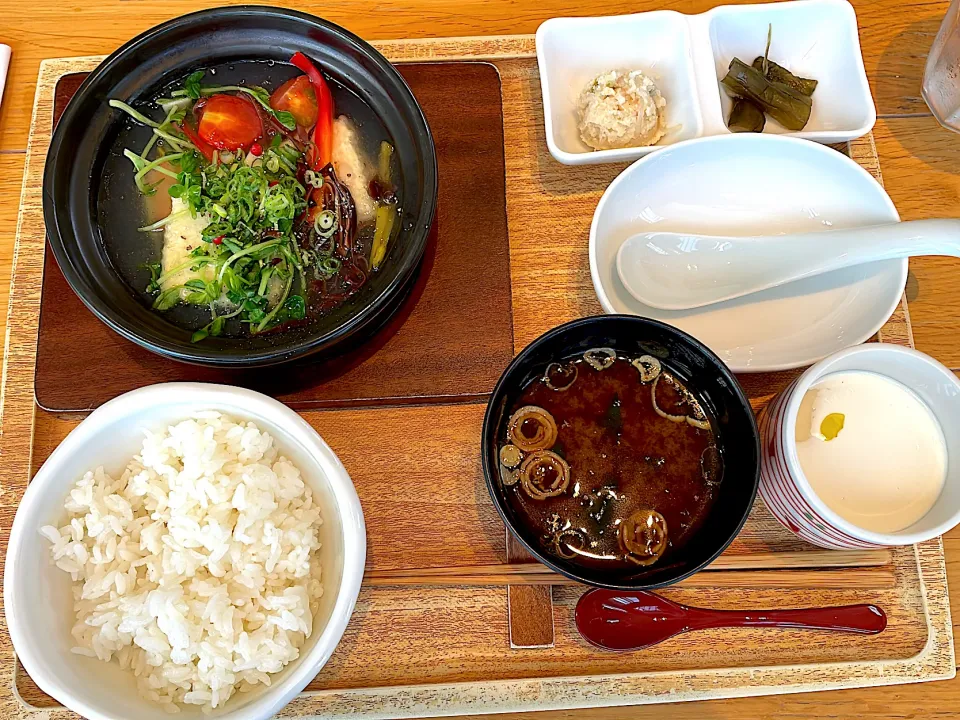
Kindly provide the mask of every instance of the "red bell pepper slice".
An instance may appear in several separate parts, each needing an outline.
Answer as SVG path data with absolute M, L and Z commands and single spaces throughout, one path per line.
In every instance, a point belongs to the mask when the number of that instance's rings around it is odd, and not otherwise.
M 318 115 L 313 134 L 313 148 L 310 159 L 311 167 L 317 172 L 331 162 L 332 156 L 334 104 L 330 88 L 320 72 L 306 56 L 298 52 L 291 57 L 291 63 L 307 75 L 316 94 L 318 109 Z
M 205 157 L 208 162 L 212 162 L 213 156 L 214 148 L 207 143 L 185 122 L 178 127 L 196 147 L 199 152 Z

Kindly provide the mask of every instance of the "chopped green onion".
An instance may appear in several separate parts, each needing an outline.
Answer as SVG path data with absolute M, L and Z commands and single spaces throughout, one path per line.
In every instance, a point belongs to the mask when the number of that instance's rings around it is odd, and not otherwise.
M 293 280 L 293 275 L 291 274 L 287 280 L 283 294 L 278 302 L 267 316 L 262 321 L 257 327 L 255 332 L 260 332 L 265 329 L 268 324 L 277 314 L 284 304 L 289 294 Z
M 325 257 L 319 264 L 320 269 L 327 275 L 332 275 L 338 272 L 342 265 L 341 261 L 337 258 L 331 257 Z
M 206 265 L 207 263 L 201 260 L 195 258 L 175 267 L 159 276 L 155 282 L 158 287 L 171 277 L 184 270 L 197 265 Z
M 181 210 L 170 214 L 170 215 L 150 225 L 138 228 L 139 231 L 144 232 L 151 232 L 163 229 L 168 224 L 173 221 L 190 214 L 188 210 Z
M 260 284 L 257 293 L 258 295 L 265 296 L 270 278 L 273 273 L 273 267 L 269 267 L 262 272 Z
M 238 259 L 258 251 L 276 246 L 280 244 L 281 240 L 270 240 L 244 249 L 231 255 L 225 262 L 220 271 L 218 276 L 218 280 L 222 280 L 225 271 L 227 267 Z
M 126 103 L 115 99 L 110 99 L 108 104 L 111 107 L 122 110 L 128 114 L 134 119 L 143 124 L 155 129 L 159 128 L 160 124 L 150 119 Z
M 337 217 L 331 210 L 325 210 L 317 215 L 314 222 L 314 226 L 317 234 L 324 238 L 330 237 L 337 230 Z
M 160 157 L 152 161 L 145 164 L 137 170 L 135 178 L 138 188 L 142 186 L 142 181 L 146 174 L 153 170 L 158 171 L 176 180 L 178 175 L 160 166 L 165 163 L 178 160 L 183 154 L 179 153 Z M 139 156 L 131 154 L 126 157 L 135 157 L 142 160 Z M 125 154 L 130 151 L 124 150 Z
M 154 128 L 154 133 L 164 140 L 177 152 L 183 152 L 188 145 L 193 145 L 182 139 L 177 138 L 169 133 L 157 127 L 158 128 Z

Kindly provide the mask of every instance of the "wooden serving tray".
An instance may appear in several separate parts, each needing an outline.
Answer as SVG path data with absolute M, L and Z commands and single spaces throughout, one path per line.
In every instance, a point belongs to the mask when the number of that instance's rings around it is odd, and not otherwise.
M 698 584 L 664 590 L 672 600 L 715 607 L 796 607 L 871 602 L 882 606 L 890 618 L 886 632 L 870 637 L 753 629 L 705 631 L 676 638 L 647 653 L 613 654 L 592 649 L 576 634 L 571 615 L 582 586 L 554 586 L 554 647 L 518 650 L 509 644 L 506 587 L 416 587 L 365 585 L 341 645 L 305 693 L 282 712 L 281 717 L 415 717 L 652 703 L 915 682 L 954 677 L 955 661 L 942 545 L 939 539 L 893 551 L 887 582 L 871 587 L 855 568 L 841 571 L 839 582 L 799 586 L 792 571 L 767 571 L 762 582 L 743 578 L 710 585 L 709 575 L 735 576 L 730 572 L 698 574 Z M 470 565 L 498 565 L 508 560 L 503 528 L 481 479 L 479 442 L 483 403 L 306 411 L 302 413 L 339 455 L 355 482 L 368 521 L 368 572 Z M 515 351 L 560 322 L 601 312 L 590 283 L 586 234 L 598 197 L 623 165 L 572 169 L 556 164 L 546 152 L 533 37 L 388 41 L 376 44 L 392 61 L 491 61 L 501 74 L 514 343 Z M 54 86 L 64 74 L 90 71 L 101 58 L 48 60 L 42 63 L 29 142 L 13 273 L 2 394 L 0 452 L 5 470 L 0 505 L 0 527 L 8 528 L 29 477 L 79 420 L 39 410 L 33 395 L 44 246 L 40 181 L 50 134 Z M 16 664 L 5 623 L 0 623 L 0 717 L 57 719 L 75 717 L 42 692 Z M 815 552 L 781 527 L 758 501 L 746 526 L 726 554 L 733 558 L 780 551 Z M 760 408 L 797 373 L 742 376 L 755 408 Z M 912 345 L 906 301 L 880 332 L 881 341 Z M 842 149 L 880 178 L 871 136 Z M 98 369 L 91 366 L 76 382 L 98 382 Z
M 513 354 L 510 294 L 510 273 L 505 191 L 503 126 L 500 81 L 496 68 L 486 63 L 413 63 L 400 68 L 424 111 L 434 136 L 438 159 L 439 191 L 437 216 L 417 281 L 396 315 L 378 332 L 359 347 L 326 363 L 309 358 L 288 365 L 282 373 L 197 367 L 160 357 L 119 336 L 96 318 L 70 289 L 48 246 L 42 287 L 35 392 L 39 407 L 54 412 L 86 412 L 125 392 L 161 381 L 197 381 L 239 385 L 272 395 L 295 409 L 346 406 L 478 401 L 488 394 Z M 65 74 L 55 85 L 53 114 L 55 124 L 86 74 Z M 78 383 L 72 380 L 92 366 L 102 371 L 97 383 Z

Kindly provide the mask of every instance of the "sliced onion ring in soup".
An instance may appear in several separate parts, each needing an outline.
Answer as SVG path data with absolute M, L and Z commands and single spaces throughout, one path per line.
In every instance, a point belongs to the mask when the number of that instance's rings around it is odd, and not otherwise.
M 691 413 L 687 418 L 687 423 L 694 427 L 705 430 L 710 430 L 710 424 L 702 407 L 699 402 L 692 394 L 687 391 L 687 400 L 691 407 Z
M 686 415 L 676 415 L 670 414 L 661 409 L 657 403 L 656 393 L 659 381 L 665 376 L 661 374 L 654 379 L 651 388 L 651 398 L 653 408 L 658 415 L 675 423 L 681 423 L 686 421 L 687 417 Z
M 685 422 L 693 427 L 704 430 L 710 430 L 711 426 L 699 402 L 691 392 L 668 375 L 664 373 L 656 376 L 651 387 L 651 397 L 653 408 L 658 415 L 673 422 L 680 423 Z M 691 415 L 676 415 L 668 413 L 660 408 L 657 402 L 656 395 L 657 386 L 661 377 L 675 388 L 681 396 L 683 400 L 691 409 Z
M 599 371 L 605 370 L 612 366 L 616 358 L 616 351 L 612 348 L 604 347 L 587 350 L 582 357 L 590 366 Z
M 573 558 L 578 554 L 576 550 L 584 550 L 587 546 L 588 541 L 586 537 L 581 531 L 574 529 L 567 529 L 559 532 L 554 538 L 554 545 L 557 555 L 565 559 L 569 559 Z
M 563 494 L 569 485 L 570 477 L 570 468 L 567 462 L 557 454 L 546 450 L 537 450 L 526 457 L 520 467 L 520 485 L 533 500 L 542 500 Z
M 651 355 L 644 355 L 630 362 L 638 370 L 642 382 L 646 383 L 651 382 L 657 379 L 661 373 L 662 367 L 660 361 L 655 357 Z
M 576 380 L 579 372 L 577 366 L 573 363 L 562 364 L 555 362 L 547 366 L 543 378 L 544 384 L 550 389 L 554 391 L 561 392 L 570 388 Z
M 668 544 L 668 532 L 665 518 L 658 512 L 645 508 L 634 513 L 621 523 L 619 530 L 620 545 L 626 554 L 627 559 L 639 565 L 645 566 L 652 564 L 662 556 Z
M 528 405 L 520 408 L 511 416 L 508 422 L 508 436 L 512 443 L 521 450 L 525 452 L 549 449 L 555 445 L 558 431 L 556 423 L 552 415 L 544 409 L 533 405 Z

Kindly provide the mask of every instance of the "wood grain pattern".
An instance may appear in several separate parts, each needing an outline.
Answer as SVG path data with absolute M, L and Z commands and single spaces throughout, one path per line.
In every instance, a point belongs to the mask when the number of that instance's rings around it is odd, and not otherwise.
M 510 273 L 504 181 L 503 138 L 500 80 L 495 66 L 480 63 L 420 63 L 400 69 L 421 104 L 433 133 L 438 156 L 439 190 L 437 217 L 416 284 L 395 316 L 369 340 L 355 350 L 338 353 L 330 362 L 307 359 L 290 365 L 281 373 L 203 368 L 166 360 L 122 338 L 99 321 L 72 292 L 47 248 L 41 307 L 35 393 L 40 406 L 54 412 L 88 411 L 125 392 L 160 381 L 198 381 L 240 385 L 274 396 L 294 408 L 481 400 L 488 394 L 514 352 L 510 306 Z M 65 76 L 55 91 L 54 117 L 58 118 L 84 75 Z M 89 367 L 101 368 L 100 382 L 79 384 L 72 380 Z
M 202 6 L 197 0 L 99 0 L 94 3 L 35 4 L 26 10 L 22 0 L 0 0 L 3 21 L 3 41 L 14 47 L 13 63 L 0 114 L 0 307 L 5 307 L 29 124 L 40 60 L 44 58 L 109 52 L 137 32 L 156 22 Z M 644 720 L 668 716 L 677 720 L 765 718 L 857 718 L 863 720 L 901 720 L 918 716 L 940 720 L 955 718 L 960 701 L 960 679 L 905 686 L 875 687 L 827 692 L 771 695 L 673 704 L 668 710 L 657 705 L 570 711 L 542 711 L 536 714 L 506 713 L 502 720 Z M 505 4 L 480 0 L 384 0 L 376 5 L 378 12 L 358 12 L 357 0 L 288 0 L 302 10 L 323 14 L 368 38 L 407 37 L 532 32 L 541 20 L 551 16 L 666 8 L 687 12 L 701 11 L 721 0 L 517 0 Z M 919 95 L 920 74 L 926 53 L 948 0 L 854 0 L 868 75 L 880 114 L 926 112 Z M 911 261 L 911 286 L 916 280 L 930 291 L 944 290 L 939 303 L 913 302 L 911 314 L 918 347 L 957 368 L 960 355 L 957 330 L 940 318 L 951 318 L 960 302 L 957 267 L 951 263 L 933 265 L 924 259 Z M 932 174 L 927 162 L 905 165 L 901 179 L 889 178 L 888 187 L 899 207 L 907 197 L 924 218 L 955 213 L 955 205 L 927 192 Z M 883 118 L 876 129 L 879 156 L 890 175 L 891 167 L 883 134 L 885 125 L 896 135 L 903 124 L 915 128 L 909 148 L 920 157 L 938 154 L 955 137 L 932 122 L 917 129 L 913 118 Z M 944 536 L 947 572 L 955 588 L 960 586 L 960 527 Z M 0 493 L 0 531 L 9 527 L 13 512 Z M 960 592 L 952 598 L 954 625 L 960 631 Z M 960 173 L 960 165 L 943 165 L 933 173 Z M 2 478 L 0 488 L 11 492 L 11 482 Z M 6 327 L 6 312 L 0 315 L 0 327 Z M 58 720 L 67 714 L 55 713 L 50 720 Z M 3 450 L 9 452 L 14 446 L 4 443 Z
M 819 634 L 714 631 L 710 637 L 677 638 L 655 654 L 612 655 L 591 650 L 573 633 L 570 617 L 580 589 L 555 588 L 556 647 L 518 652 L 508 649 L 505 588 L 365 588 L 341 648 L 310 687 L 317 691 L 294 702 L 283 716 L 365 714 L 369 716 L 447 714 L 482 703 L 485 710 L 505 712 L 523 707 L 548 710 L 601 702 L 643 703 L 886 683 L 950 676 L 955 672 L 941 542 L 894 550 L 895 587 L 872 590 L 868 598 L 887 609 L 891 624 L 883 635 L 850 642 Z M 469 564 L 506 562 L 503 531 L 480 478 L 478 441 L 481 405 L 306 412 L 305 416 L 340 455 L 354 480 L 370 519 L 370 570 L 446 566 L 451 555 Z M 528 337 L 587 305 L 584 280 L 586 261 L 579 225 L 592 208 L 598 190 L 590 185 L 581 193 L 546 159 L 533 163 L 527 158 L 544 156 L 535 69 L 528 60 L 497 60 L 505 86 L 508 199 L 514 309 Z M 34 411 L 31 395 L 42 236 L 35 224 L 23 223 L 15 271 L 0 447 L 6 470 L 0 502 L 9 515 L 26 481 L 33 423 L 37 423 L 33 462 L 40 463 L 76 421 Z M 865 596 L 853 590 L 677 588 L 666 593 L 684 602 L 720 607 L 803 606 L 856 602 Z M 384 49 L 393 60 L 471 54 L 489 58 L 501 51 L 529 56 L 532 44 L 528 37 L 497 42 L 486 40 L 385 44 Z M 804 549 L 758 502 L 743 533 L 729 550 L 730 554 Z M 38 117 L 34 142 L 28 155 L 23 208 L 27 217 L 39 210 L 36 181 L 42 166 L 43 134 L 50 126 Z M 537 227 L 533 203 L 537 191 L 547 198 L 555 227 L 576 228 L 547 242 Z M 58 74 L 76 67 L 54 62 L 44 66 L 39 107 L 49 111 L 49 91 Z M 4 694 L 12 681 L 10 664 L 0 664 L 0 701 L 11 716 L 23 710 Z M 552 270 L 543 280 L 516 270 L 518 256 Z M 30 702 L 45 702 L 21 675 L 17 687 Z M 902 311 L 890 335 L 910 336 Z M 437 518 L 437 523 L 412 523 L 408 517 L 414 512 Z M 759 405 L 768 389 L 758 379 L 752 390 Z M 585 173 L 591 183 L 600 183 L 605 170 Z M 414 454 L 408 449 L 411 436 L 423 441 Z M 589 674 L 590 696 L 584 697 L 582 675 Z M 70 714 L 54 710 L 46 716 L 57 720 Z M 9 640 L 0 624 L 0 647 Z M 767 376 L 774 385 L 785 378 Z
M 14 249 L 14 239 L 16 232 L 19 199 L 24 165 L 24 155 L 0 155 L 0 198 L 4 199 L 0 203 L 0 334 L 5 334 L 8 293 Z
M 415 586 L 430 588 L 457 586 L 472 587 L 507 586 L 510 618 L 510 643 L 512 648 L 548 647 L 553 644 L 552 621 L 549 633 L 542 632 L 538 623 L 525 616 L 519 623 L 514 618 L 516 613 L 539 614 L 540 598 L 523 598 L 518 594 L 515 602 L 509 602 L 512 591 L 539 590 L 562 585 L 579 586 L 578 582 L 558 574 L 541 572 L 525 573 L 491 570 L 485 573 L 477 572 L 478 567 L 465 574 L 431 575 L 416 574 L 409 576 L 373 572 L 364 576 L 364 585 L 371 587 L 403 587 Z M 840 570 L 813 569 L 805 570 L 702 572 L 676 583 L 676 588 L 769 588 L 871 590 L 882 588 L 895 588 L 897 583 L 896 573 L 893 568 L 844 568 Z M 526 606 L 530 603 L 534 604 L 532 610 Z
M 638 720 L 694 720 L 765 720 L 769 718 L 839 720 L 862 718 L 873 720 L 901 720 L 921 717 L 925 720 L 953 720 L 956 716 L 957 699 L 960 694 L 960 676 L 951 680 L 907 686 L 880 687 L 816 693 L 772 695 L 734 699 L 676 703 L 667 708 L 657 705 L 603 708 L 580 711 L 548 711 L 531 714 L 508 713 L 497 716 L 497 720 Z M 462 720 L 467 716 L 457 716 L 449 720 Z
M 885 185 L 903 220 L 933 217 L 960 217 L 960 135 L 945 130 L 931 116 L 921 117 L 880 119 L 874 131 L 879 152 L 883 155 Z M 954 369 L 960 368 L 960 304 L 957 300 L 960 289 L 960 258 L 926 257 L 911 259 L 907 289 L 914 325 L 915 338 L 918 349 L 934 354 L 939 360 Z
M 707 573 L 719 571 L 750 570 L 872 567 L 881 567 L 893 563 L 893 553 L 888 549 L 876 550 L 832 550 L 772 553 L 755 553 L 735 555 L 723 554 L 701 571 Z M 508 563 L 496 565 L 452 566 L 377 571 L 365 574 L 365 580 L 378 580 L 385 581 L 392 578 L 435 580 L 453 576 L 460 577 L 494 573 L 514 575 L 556 575 L 550 568 L 532 559 L 526 561 L 519 558 L 530 555 L 511 556 L 511 544 L 517 542 L 508 535 L 506 546 Z
M 510 646 L 514 649 L 552 647 L 555 641 L 554 612 L 550 583 L 539 584 L 513 583 L 507 578 L 508 632 Z M 529 563 L 533 558 L 511 532 L 506 528 L 505 550 L 508 563 L 516 563 L 520 565 L 539 565 L 539 563 Z M 502 576 L 499 584 L 504 584 L 505 580 Z

